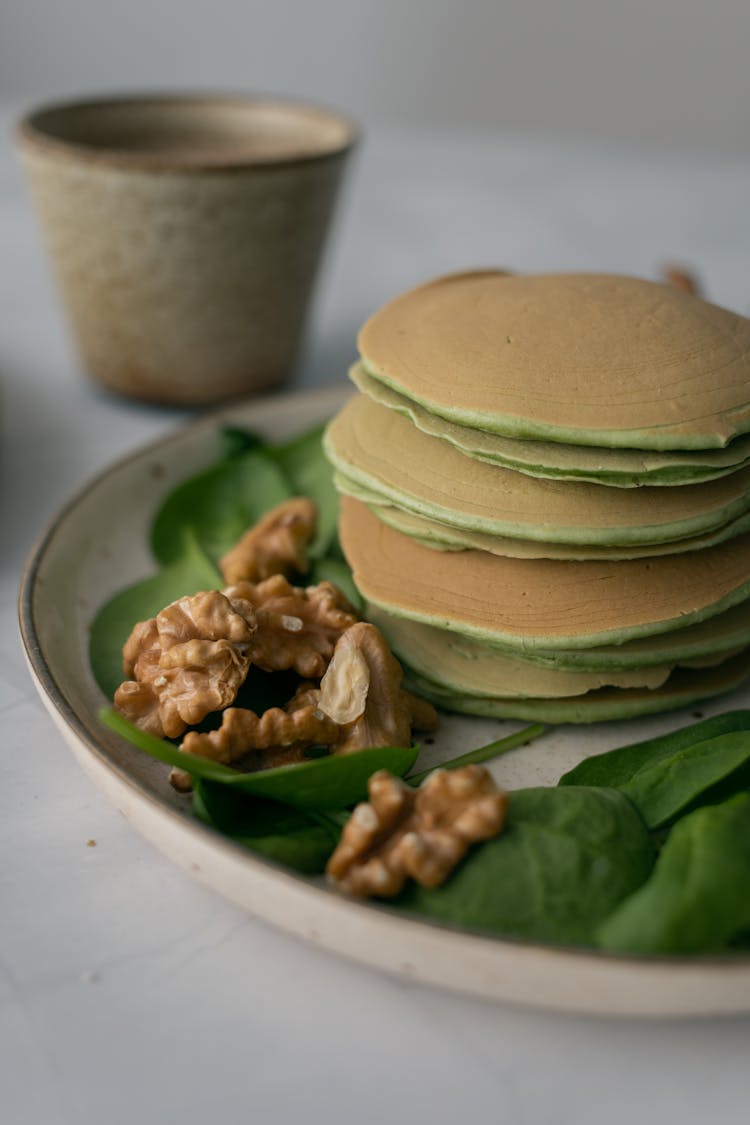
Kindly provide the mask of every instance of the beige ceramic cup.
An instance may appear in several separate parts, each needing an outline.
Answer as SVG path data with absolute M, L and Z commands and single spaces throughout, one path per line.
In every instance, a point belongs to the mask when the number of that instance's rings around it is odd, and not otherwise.
M 354 141 L 354 126 L 339 114 L 297 102 L 250 97 L 182 96 L 127 98 L 49 106 L 29 113 L 19 125 L 20 150 L 59 284 L 87 372 L 113 391 L 139 399 L 185 405 L 202 405 L 275 387 L 289 373 L 299 344 L 313 282 L 346 156 Z

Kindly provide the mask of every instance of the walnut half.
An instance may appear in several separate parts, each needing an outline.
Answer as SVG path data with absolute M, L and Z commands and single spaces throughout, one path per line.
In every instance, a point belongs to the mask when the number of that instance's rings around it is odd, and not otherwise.
M 239 615 L 219 591 L 206 591 L 178 599 L 163 609 L 155 618 L 136 624 L 123 649 L 123 669 L 128 679 L 118 687 L 114 699 L 116 708 L 138 726 L 158 736 L 178 737 L 188 725 L 198 724 L 208 713 L 231 705 L 250 665 L 249 647 L 257 629 L 251 614 Z
M 393 897 L 401 891 L 409 876 L 427 889 L 443 883 L 472 844 L 498 835 L 503 827 L 508 800 L 484 767 L 471 765 L 454 770 L 435 770 L 416 791 L 384 769 L 373 774 L 368 783 L 369 801 L 357 806 L 343 830 L 340 842 L 328 861 L 326 873 L 335 886 L 355 896 Z
M 226 584 L 232 584 L 242 581 L 259 582 L 277 573 L 290 577 L 308 571 L 307 548 L 315 534 L 317 519 L 316 504 L 304 497 L 297 497 L 282 502 L 271 510 L 247 531 L 234 547 L 221 558 L 219 565 Z
M 349 627 L 338 640 L 327 670 L 321 682 L 320 708 L 342 727 L 336 753 L 343 753 L 368 747 L 410 745 L 412 726 L 428 731 L 437 727 L 437 714 L 430 704 L 411 695 L 400 688 L 403 676 L 402 668 L 379 629 L 370 623 L 360 622 Z

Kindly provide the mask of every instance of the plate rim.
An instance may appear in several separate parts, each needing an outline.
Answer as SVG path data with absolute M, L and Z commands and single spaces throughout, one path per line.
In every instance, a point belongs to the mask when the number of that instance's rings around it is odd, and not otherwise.
M 627 956 L 594 949 L 565 946 L 483 934 L 430 919 L 401 914 L 385 905 L 349 899 L 323 884 L 255 854 L 159 800 L 105 753 L 67 698 L 45 656 L 34 617 L 39 570 L 66 519 L 95 490 L 129 466 L 171 444 L 214 429 L 241 411 L 269 410 L 293 400 L 300 410 L 341 403 L 349 389 L 346 385 L 332 384 L 321 387 L 237 400 L 182 423 L 108 463 L 76 488 L 47 522 L 30 549 L 23 565 L 18 597 L 18 615 L 24 654 L 35 688 L 80 767 L 122 812 L 133 826 L 163 854 L 216 890 L 216 863 L 246 869 L 260 883 L 275 882 L 307 908 L 308 900 L 333 916 L 333 927 L 302 929 L 248 903 L 246 899 L 223 888 L 218 892 L 267 922 L 355 962 L 427 984 L 494 1001 L 542 1010 L 615 1017 L 647 1017 L 739 1015 L 750 1012 L 750 955 L 706 955 L 698 957 Z M 338 921 L 359 932 L 374 930 L 382 940 L 385 930 L 401 930 L 418 945 L 430 945 L 431 956 L 440 964 L 451 957 L 451 943 L 481 962 L 471 979 L 458 981 L 386 949 L 384 957 L 360 949 L 342 948 L 334 930 Z M 503 975 L 503 961 L 530 960 L 531 974 L 541 986 L 572 967 L 589 977 L 595 991 L 557 995 L 514 987 L 515 981 Z M 670 976 L 666 999 L 649 993 L 645 1003 L 636 1001 L 633 975 L 644 977 L 652 988 L 665 970 Z M 601 984 L 601 973 L 626 978 L 625 1002 L 614 1008 Z M 162 829 L 194 842 L 194 850 L 184 854 L 157 841 L 153 836 Z M 699 1002 L 692 997 L 691 986 L 699 986 L 723 985 L 713 1000 Z M 500 980 L 490 971 L 490 988 L 485 978 L 494 960 L 499 964 Z M 206 863 L 213 878 L 203 878 Z

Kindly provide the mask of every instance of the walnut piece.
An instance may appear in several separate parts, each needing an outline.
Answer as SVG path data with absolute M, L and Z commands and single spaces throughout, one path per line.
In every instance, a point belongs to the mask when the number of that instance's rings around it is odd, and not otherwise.
M 114 694 L 114 708 L 137 726 L 145 731 L 158 737 L 164 737 L 165 731 L 161 717 L 158 694 L 147 681 L 126 680 L 119 685 Z M 184 723 L 178 732 L 179 734 L 184 729 Z
M 428 701 L 414 695 L 410 692 L 404 690 L 403 694 L 410 709 L 412 728 L 426 733 L 433 732 L 438 728 L 439 724 L 438 714 L 434 706 Z
M 256 630 L 252 615 L 245 617 L 236 612 L 227 598 L 217 591 L 208 591 L 179 599 L 164 609 L 154 619 L 136 624 L 123 649 L 124 675 L 132 677 L 118 687 L 114 700 L 116 708 L 138 726 L 158 736 L 177 737 L 189 726 L 200 722 L 208 713 L 230 706 L 246 676 L 250 663 L 250 644 Z
M 225 594 L 234 609 L 242 616 L 257 624 L 250 647 L 252 663 L 269 672 L 293 669 L 302 677 L 318 679 L 323 675 L 333 654 L 336 643 L 344 631 L 357 622 L 357 615 L 342 593 L 328 581 L 304 589 L 293 587 L 283 575 L 276 575 L 258 584 L 242 581 L 226 588 Z
M 368 783 L 369 801 L 357 806 L 343 830 L 340 842 L 328 861 L 326 872 L 330 880 L 342 890 L 359 897 L 393 897 L 401 891 L 409 876 L 427 889 L 442 884 L 473 843 L 492 838 L 503 829 L 508 796 L 498 789 L 488 771 L 482 766 L 468 766 L 454 770 L 435 770 L 416 791 L 383 769 L 372 775 Z
M 177 599 L 158 614 L 156 620 L 159 639 L 163 650 L 195 638 L 215 641 L 226 640 L 238 645 L 246 644 L 251 641 L 255 631 L 255 623 L 252 616 L 238 614 L 225 596 L 216 589 Z
M 341 724 L 342 734 L 336 749 L 337 753 L 379 746 L 410 746 L 412 725 L 418 725 L 423 729 L 434 729 L 438 718 L 432 706 L 401 689 L 402 668 L 392 653 L 382 633 L 372 624 L 360 622 L 347 629 L 338 641 L 327 671 L 321 682 L 320 708 Z
M 158 736 L 177 738 L 213 711 L 225 711 L 219 729 L 209 733 L 190 732 L 183 741 L 182 750 L 228 764 L 252 755 L 249 768 L 259 769 L 301 759 L 311 745 L 328 746 L 339 752 L 384 745 L 409 746 L 412 725 L 433 730 L 438 718 L 431 705 L 401 690 L 402 670 L 377 627 L 359 621 L 344 595 L 328 581 L 305 589 L 292 586 L 284 575 L 277 574 L 259 583 L 241 581 L 221 591 L 207 591 L 177 599 L 153 618 L 135 625 L 123 649 L 124 680 L 115 693 L 115 707 L 138 726 Z M 260 716 L 232 705 L 252 663 L 267 672 L 293 670 L 308 679 L 283 709 L 273 708 Z M 185 770 L 174 770 L 171 779 L 176 788 L 188 790 L 191 781 Z M 308 681 L 322 678 L 320 686 Z
M 344 633 L 337 643 L 330 662 L 320 684 L 320 706 L 337 723 L 341 725 L 352 723 L 365 713 L 372 675 L 370 664 L 361 647 L 366 640 L 367 627 L 361 624 L 352 627 Z
M 228 765 L 252 755 L 251 761 L 244 768 L 256 770 L 303 760 L 305 750 L 314 745 L 326 746 L 336 741 L 339 731 L 337 725 L 319 710 L 314 693 L 311 702 L 303 702 L 310 686 L 305 683 L 285 708 L 270 708 L 259 716 L 251 710 L 229 707 L 223 713 L 221 726 L 216 730 L 204 733 L 191 731 L 184 738 L 180 749 L 185 753 L 198 755 Z M 191 776 L 185 771 L 174 768 L 170 775 L 171 784 L 180 791 L 188 791 L 191 787 Z
M 157 665 L 161 650 L 156 619 L 152 618 L 145 621 L 139 622 L 134 626 L 123 648 L 123 671 L 126 678 L 138 680 L 147 677 L 148 669 L 155 661 Z
M 288 576 L 306 573 L 308 569 L 307 548 L 315 534 L 317 519 L 317 506 L 306 497 L 297 497 L 282 502 L 271 510 L 246 532 L 236 545 L 220 559 L 219 565 L 226 584 L 233 584 L 243 580 L 258 582 L 277 574 Z

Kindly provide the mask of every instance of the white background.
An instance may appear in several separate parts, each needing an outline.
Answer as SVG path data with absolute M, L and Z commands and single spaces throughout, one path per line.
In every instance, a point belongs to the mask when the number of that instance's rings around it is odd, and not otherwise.
M 27 99 L 134 86 L 250 89 L 301 94 L 349 109 L 366 125 L 485 126 L 727 150 L 750 149 L 750 66 L 750 4 L 743 0 L 199 0 L 0 0 L 0 96 Z

